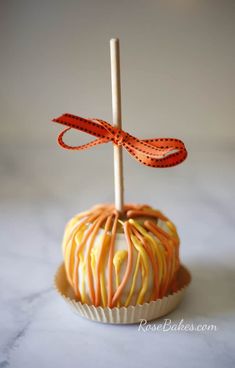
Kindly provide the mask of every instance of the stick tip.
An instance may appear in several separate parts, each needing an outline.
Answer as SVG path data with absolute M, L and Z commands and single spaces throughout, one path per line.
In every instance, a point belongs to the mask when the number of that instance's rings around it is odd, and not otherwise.
M 119 38 L 111 38 L 110 41 L 111 45 L 113 43 L 119 43 Z

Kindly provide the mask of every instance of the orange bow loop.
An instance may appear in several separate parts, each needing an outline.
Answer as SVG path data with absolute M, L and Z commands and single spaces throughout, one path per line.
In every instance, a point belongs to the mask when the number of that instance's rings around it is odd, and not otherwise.
M 83 150 L 99 144 L 107 143 L 111 141 L 114 145 L 122 146 L 137 160 L 143 164 L 152 167 L 169 167 L 177 165 L 184 161 L 187 156 L 187 152 L 184 143 L 178 139 L 172 138 L 158 138 L 141 140 L 118 128 L 100 119 L 87 119 L 69 114 L 65 114 L 57 118 L 53 119 L 53 121 L 69 127 L 59 134 L 58 139 L 59 145 L 65 149 L 76 150 Z M 96 139 L 86 144 L 78 146 L 70 146 L 63 141 L 64 134 L 73 128 L 86 133 L 87 133 L 96 137 Z

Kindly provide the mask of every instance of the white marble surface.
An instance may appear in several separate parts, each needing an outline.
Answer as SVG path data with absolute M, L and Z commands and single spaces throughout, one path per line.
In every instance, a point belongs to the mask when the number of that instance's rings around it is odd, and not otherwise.
M 234 190 L 235 186 L 234 163 L 235 153 L 233 149 L 220 147 L 220 151 L 216 152 L 216 144 L 212 147 L 191 145 L 189 159 L 183 166 L 168 170 L 154 170 L 140 166 L 125 155 L 126 195 L 128 201 L 146 202 L 162 209 L 178 226 L 182 241 L 181 250 L 182 260 L 192 271 L 193 281 L 181 306 L 168 317 L 175 323 L 183 318 L 186 323 L 204 323 L 217 325 L 217 332 L 138 332 L 137 326 L 115 326 L 92 323 L 74 315 L 53 289 L 53 276 L 58 265 L 62 260 L 60 244 L 65 222 L 76 212 L 88 207 L 97 202 L 112 201 L 112 160 L 111 147 L 105 146 L 79 154 L 60 151 L 52 141 L 51 148 L 39 147 L 1 146 L 1 198 L 0 299 L 0 367 L 22 368 L 53 367 L 156 367 L 235 367 L 234 335 L 235 331 L 235 276 L 234 272 L 235 256 L 235 231 Z

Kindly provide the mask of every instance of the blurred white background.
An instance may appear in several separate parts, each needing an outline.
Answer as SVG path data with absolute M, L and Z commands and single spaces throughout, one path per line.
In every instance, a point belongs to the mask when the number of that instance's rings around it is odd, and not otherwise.
M 234 56 L 234 31 L 235 5 L 234 1 L 198 1 L 194 0 L 160 1 L 149 0 L 111 1 L 106 0 L 96 1 L 86 0 L 14 1 L 1 1 L 1 20 L 0 24 L 1 50 L 1 138 L 6 142 L 21 144 L 32 144 L 52 146 L 55 132 L 48 122 L 52 117 L 66 111 L 84 116 L 100 117 L 107 120 L 111 120 L 110 74 L 109 55 L 109 38 L 119 37 L 121 41 L 123 119 L 124 125 L 130 131 L 140 135 L 180 136 L 187 140 L 215 142 L 219 145 L 233 141 L 235 135 L 234 116 Z
M 170 0 L 96 0 L 2 0 L 0 4 L 0 37 L 1 47 L 0 70 L 1 76 L 0 97 L 0 167 L 1 181 L 0 194 L 1 266 L 0 271 L 1 301 L 0 367 L 21 367 L 63 367 L 69 364 L 76 365 L 78 356 L 83 367 L 93 366 L 100 358 L 103 366 L 112 360 L 112 367 L 127 367 L 129 362 L 122 359 L 123 334 L 120 329 L 109 329 L 109 339 L 96 339 L 97 332 L 104 336 L 103 327 L 90 324 L 88 328 L 61 305 L 50 287 L 56 267 L 62 259 L 60 245 L 65 222 L 78 211 L 86 209 L 96 202 L 113 202 L 113 158 L 112 145 L 108 144 L 78 153 L 60 150 L 56 142 L 57 134 L 62 129 L 49 121 L 65 111 L 85 117 L 97 117 L 111 122 L 111 102 L 109 38 L 120 37 L 121 44 L 123 129 L 139 137 L 174 137 L 184 140 L 189 152 L 188 160 L 176 168 L 160 170 L 142 166 L 124 153 L 125 195 L 127 202 L 148 203 L 164 211 L 177 224 L 182 242 L 181 256 L 193 273 L 192 286 L 184 303 L 171 317 L 175 320 L 183 317 L 189 320 L 217 324 L 221 332 L 208 338 L 197 335 L 160 336 L 138 337 L 130 326 L 125 329 L 125 346 L 132 351 L 132 357 L 136 367 L 151 366 L 156 356 L 162 366 L 182 367 L 177 347 L 185 350 L 183 364 L 194 367 L 193 361 L 209 367 L 234 367 L 234 354 L 232 330 L 234 326 L 234 274 L 235 176 L 234 171 L 235 149 L 235 69 L 235 1 L 227 0 Z M 82 339 L 75 347 L 66 336 L 84 325 Z M 76 144 L 90 140 L 89 136 L 71 132 L 67 140 Z M 98 346 L 91 355 L 88 346 Z M 139 349 L 143 353 L 139 360 Z

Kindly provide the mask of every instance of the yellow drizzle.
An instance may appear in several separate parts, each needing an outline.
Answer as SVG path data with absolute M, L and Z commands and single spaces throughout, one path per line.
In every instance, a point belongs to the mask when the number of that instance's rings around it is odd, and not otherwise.
M 127 254 L 128 255 L 126 250 L 118 250 L 120 251 L 116 251 L 116 252 L 113 259 L 113 263 L 115 270 L 116 288 L 117 290 L 120 284 L 120 280 L 119 276 L 121 269 L 121 267 L 124 262 L 127 258 Z M 118 302 L 117 304 L 119 307 L 120 303 L 120 302 Z

